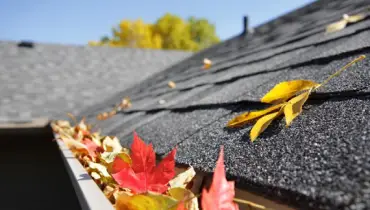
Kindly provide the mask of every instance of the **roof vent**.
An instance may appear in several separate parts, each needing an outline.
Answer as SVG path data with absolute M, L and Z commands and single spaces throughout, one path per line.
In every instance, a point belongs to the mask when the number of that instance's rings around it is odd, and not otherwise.
M 247 35 L 248 33 L 248 16 L 244 16 L 243 19 L 243 35 Z
M 18 43 L 18 47 L 31 48 L 35 47 L 34 46 L 34 43 L 31 41 L 22 41 Z

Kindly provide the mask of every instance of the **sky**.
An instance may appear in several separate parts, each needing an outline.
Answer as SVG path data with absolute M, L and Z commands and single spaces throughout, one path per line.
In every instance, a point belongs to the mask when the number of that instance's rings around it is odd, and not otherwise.
M 181 1 L 175 0 L 83 0 L 0 0 L 0 40 L 29 40 L 37 42 L 67 44 L 86 44 L 91 40 L 98 40 L 105 35 L 111 35 L 111 28 L 116 25 L 123 19 L 135 20 L 139 18 L 143 19 L 146 23 L 153 23 L 161 16 L 167 12 L 186 18 L 193 16 L 200 18 L 207 18 L 211 23 L 215 24 L 217 35 L 223 40 L 234 36 L 242 31 L 242 17 L 248 14 L 250 27 L 253 27 L 261 24 L 313 1 L 314 0 L 183 0 Z

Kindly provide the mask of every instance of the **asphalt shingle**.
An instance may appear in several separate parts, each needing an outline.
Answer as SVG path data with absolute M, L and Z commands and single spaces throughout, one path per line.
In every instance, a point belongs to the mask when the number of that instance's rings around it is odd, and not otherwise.
M 23 118 L 49 117 L 54 118 L 62 116 L 67 112 L 77 112 L 88 106 L 95 104 L 137 83 L 183 59 L 191 55 L 191 53 L 178 51 L 170 51 L 135 49 L 116 49 L 105 47 L 73 46 L 67 46 L 35 43 L 33 48 L 18 47 L 16 42 L 8 41 L 0 41 L 0 87 L 2 98 L 0 102 L 0 117 L 7 121 Z
M 191 165 L 201 171 L 212 172 L 216 161 L 220 145 L 225 145 L 226 167 L 229 178 L 236 180 L 237 186 L 301 209 L 370 209 L 370 175 L 369 155 L 370 125 L 367 119 L 370 117 L 370 60 L 370 48 L 369 41 L 370 21 L 367 17 L 362 21 L 348 25 L 345 29 L 331 34 L 325 34 L 326 25 L 339 20 L 344 13 L 350 14 L 367 13 L 370 2 L 364 0 L 348 1 L 337 1 L 321 0 L 257 27 L 253 34 L 236 36 L 211 48 L 198 53 L 179 63 L 122 92 L 120 96 L 132 96 L 132 108 L 119 113 L 109 127 L 109 134 L 116 135 L 120 138 L 123 145 L 130 147 L 133 129 L 148 143 L 152 143 L 157 154 L 162 155 L 168 153 L 174 146 L 178 148 L 176 159 L 178 163 Z M 252 144 L 249 139 L 250 125 L 239 129 L 227 129 L 225 124 L 236 115 L 249 110 L 261 109 L 266 107 L 258 101 L 270 89 L 279 82 L 296 79 L 307 79 L 321 82 L 340 68 L 361 54 L 367 55 L 367 59 L 354 65 L 313 94 L 305 106 L 302 114 L 294 120 L 291 126 L 286 129 L 284 120 L 279 118 Z M 203 57 L 213 60 L 213 66 L 207 70 L 201 69 Z M 165 97 L 170 103 L 161 106 L 155 103 Z M 167 84 L 170 80 L 176 83 L 176 89 L 167 88 Z M 129 121 L 124 121 L 125 116 L 134 116 Z M 118 99 L 111 98 L 110 103 Z
M 128 81 L 143 72 L 131 72 L 143 66 L 151 70 L 157 63 L 148 66 L 146 62 L 154 56 L 160 64 L 169 53 L 138 50 L 130 53 L 106 48 L 95 50 L 85 47 L 60 50 L 56 47 L 36 48 L 32 51 L 12 47 L 8 52 L 0 52 L 8 61 L 0 66 L 0 72 L 7 71 L 2 77 L 13 82 L 1 88 L 16 89 L 20 81 L 38 76 L 28 68 L 51 72 L 56 71 L 62 74 L 48 74 L 48 82 L 36 78 L 31 86 L 27 83 L 22 86 L 28 93 L 3 94 L 1 115 L 16 115 L 19 108 L 10 103 L 14 100 L 22 101 L 31 95 L 36 98 L 33 102 L 44 112 L 54 114 L 55 109 L 42 106 L 43 100 L 39 94 L 43 87 L 53 89 L 56 94 L 50 95 L 48 103 L 73 109 L 84 106 L 86 100 L 95 105 L 80 111 L 80 116 L 87 116 L 88 121 L 98 125 L 105 134 L 118 136 L 124 146 L 130 147 L 133 129 L 148 143 L 152 143 L 158 155 L 167 154 L 174 146 L 178 148 L 176 159 L 178 163 L 191 165 L 202 171 L 212 173 L 220 146 L 225 144 L 226 166 L 228 177 L 236 180 L 237 186 L 301 209 L 370 209 L 370 148 L 369 144 L 370 136 L 370 41 L 370 18 L 351 24 L 342 30 L 331 34 L 325 34 L 325 26 L 341 19 L 343 14 L 357 14 L 362 12 L 368 15 L 370 2 L 366 0 L 320 0 L 255 28 L 253 33 L 239 35 L 193 55 L 161 71 L 155 70 L 136 83 Z M 267 107 L 258 100 L 278 82 L 296 79 L 306 79 L 321 82 L 347 63 L 361 54 L 367 55 L 367 59 L 354 65 L 310 96 L 301 115 L 295 119 L 290 127 L 286 128 L 284 120 L 279 118 L 252 144 L 249 138 L 250 124 L 238 130 L 225 128 L 227 122 L 240 113 Z M 96 114 L 110 110 L 126 96 L 132 98 L 132 107 L 104 121 L 96 120 Z M 214 64 L 207 70 L 201 70 L 203 58 L 210 58 Z M 67 82 L 67 88 L 53 88 L 53 82 L 62 80 Z M 82 81 L 94 85 L 93 93 L 79 86 Z M 16 63 L 24 78 L 18 78 L 15 71 L 9 71 Z M 131 61 L 139 57 L 144 59 L 137 64 L 128 62 L 124 66 L 122 60 Z M 168 81 L 176 82 L 176 88 L 172 89 L 167 86 Z M 85 54 L 77 64 L 72 63 L 81 54 Z M 92 71 L 100 65 L 109 70 Z M 134 74 L 129 78 L 123 78 L 126 71 Z M 20 66 L 18 58 L 21 54 L 25 58 Z M 41 54 L 48 62 L 38 62 Z M 107 80 L 114 77 L 114 81 L 101 83 L 101 79 Z M 73 76 L 78 79 L 70 80 L 71 71 L 76 72 Z M 23 117 L 34 115 L 25 110 Z M 80 88 L 77 95 L 67 95 L 76 92 L 76 87 Z M 113 93 L 104 100 L 105 93 Z M 61 100 L 60 95 L 64 95 L 67 100 Z M 179 52 L 178 57 L 187 57 Z M 4 43 L 0 43 L 0 49 L 4 48 Z M 100 64 L 102 56 L 105 64 Z M 76 96 L 84 99 L 76 101 Z M 90 71 L 93 76 L 86 76 Z M 43 56 L 46 49 L 49 53 Z

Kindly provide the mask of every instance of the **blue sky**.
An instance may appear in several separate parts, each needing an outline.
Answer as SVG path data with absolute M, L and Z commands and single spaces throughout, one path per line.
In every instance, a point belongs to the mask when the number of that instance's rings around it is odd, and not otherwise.
M 133 19 L 141 18 L 146 22 L 153 22 L 165 13 L 168 12 L 178 15 L 184 18 L 191 16 L 202 17 L 206 18 L 216 25 L 217 33 L 221 39 L 226 39 L 241 32 L 242 28 L 242 15 L 249 15 L 249 22 L 251 26 L 255 26 L 265 22 L 289 11 L 293 10 L 313 1 L 311 0 L 217 0 L 104 0 L 10 0 L 0 0 L 0 40 L 32 40 L 38 42 L 70 44 L 85 44 L 90 40 L 97 40 L 105 34 L 110 35 L 111 28 L 123 19 Z

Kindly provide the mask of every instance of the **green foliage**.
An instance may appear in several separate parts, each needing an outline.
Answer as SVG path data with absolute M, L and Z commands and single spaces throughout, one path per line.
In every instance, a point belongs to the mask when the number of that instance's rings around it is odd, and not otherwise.
M 206 48 L 210 46 L 219 42 L 220 40 L 216 34 L 216 30 L 214 25 L 212 24 L 206 19 L 200 18 L 202 19 L 198 19 L 194 17 L 189 17 L 188 21 L 190 25 L 190 29 L 191 39 L 197 43 L 200 49 Z

